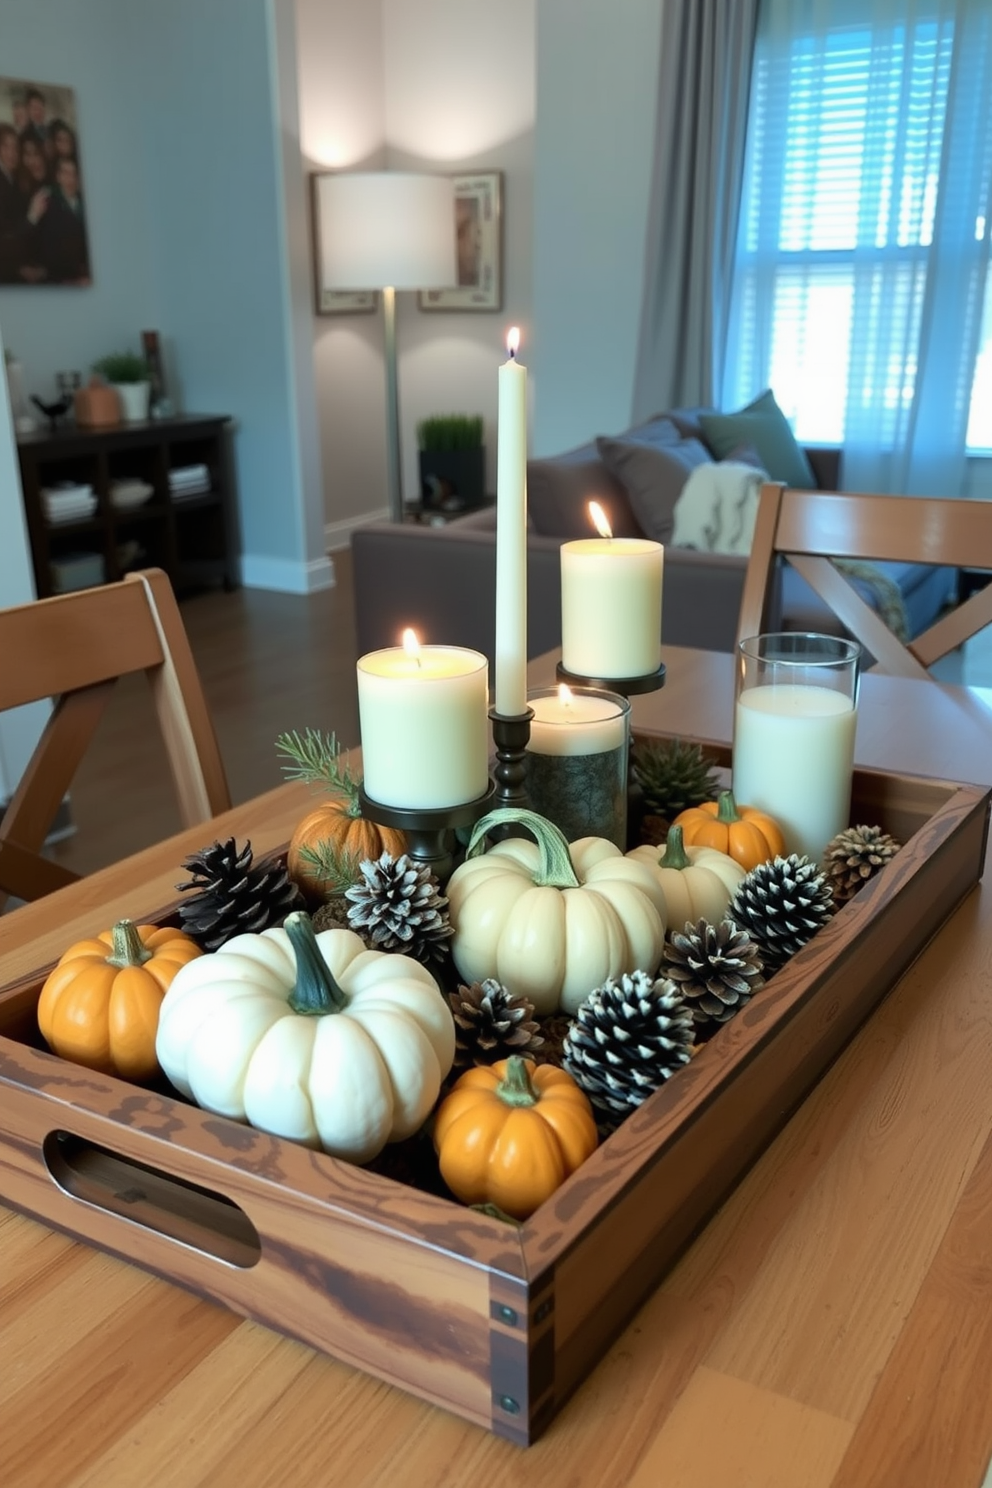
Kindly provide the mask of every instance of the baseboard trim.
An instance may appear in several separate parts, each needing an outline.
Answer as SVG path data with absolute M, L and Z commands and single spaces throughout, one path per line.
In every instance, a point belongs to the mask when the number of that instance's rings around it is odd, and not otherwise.
M 344 549 L 349 546 L 352 532 L 367 524 L 388 519 L 388 508 L 383 508 L 356 516 L 326 523 L 324 528 L 325 546 L 328 552 Z
M 306 563 L 294 560 L 280 559 L 243 553 L 240 563 L 243 587 L 271 590 L 290 593 L 307 594 L 334 587 L 336 581 L 333 561 L 327 556 Z

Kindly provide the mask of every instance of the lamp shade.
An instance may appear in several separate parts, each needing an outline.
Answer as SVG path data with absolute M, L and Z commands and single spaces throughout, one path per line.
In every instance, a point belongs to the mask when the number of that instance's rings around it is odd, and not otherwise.
M 316 200 L 319 217 L 323 283 L 329 288 L 342 290 L 446 288 L 456 285 L 454 191 L 452 179 L 443 176 L 393 172 L 370 173 L 327 173 L 316 178 Z

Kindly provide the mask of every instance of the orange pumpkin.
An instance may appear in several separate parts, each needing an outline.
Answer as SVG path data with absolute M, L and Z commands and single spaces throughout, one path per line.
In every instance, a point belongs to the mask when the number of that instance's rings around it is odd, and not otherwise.
M 730 790 L 721 791 L 718 800 L 686 809 L 677 816 L 674 824 L 682 826 L 685 845 L 711 847 L 730 856 L 747 870 L 786 852 L 785 840 L 778 823 L 766 813 L 746 805 L 738 807 Z
M 460 1077 L 435 1114 L 434 1137 L 441 1173 L 452 1192 L 466 1204 L 492 1204 L 516 1219 L 524 1219 L 534 1212 L 597 1147 L 598 1137 L 589 1100 L 568 1072 L 551 1065 L 536 1065 L 516 1054 L 489 1066 L 472 1068 Z
M 330 798 L 310 811 L 295 828 L 287 853 L 287 872 L 311 903 L 324 901 L 333 885 L 322 873 L 319 864 L 320 855 L 329 851 L 331 856 L 351 860 L 355 865 L 367 858 L 376 859 L 385 851 L 396 857 L 407 850 L 406 836 L 397 829 L 378 825 L 361 816 L 356 792 L 354 800 L 346 796 Z
M 71 944 L 46 980 L 38 1004 L 38 1025 L 47 1043 L 60 1056 L 90 1068 L 137 1081 L 153 1078 L 159 1068 L 155 1050 L 160 1008 L 164 995 L 180 967 L 203 953 L 191 938 L 175 928 L 136 924 L 126 919 L 94 937 Z

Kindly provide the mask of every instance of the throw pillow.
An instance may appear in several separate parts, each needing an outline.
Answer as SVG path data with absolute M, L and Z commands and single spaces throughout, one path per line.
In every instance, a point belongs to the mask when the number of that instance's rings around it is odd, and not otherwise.
M 699 421 L 706 441 L 717 460 L 725 459 L 737 445 L 748 444 L 753 446 L 770 478 L 798 488 L 816 489 L 816 480 L 805 453 L 799 445 L 771 390 L 768 390 L 744 409 L 734 414 L 702 413 Z
M 656 444 L 628 435 L 617 439 L 599 437 L 597 445 L 606 467 L 623 483 L 643 535 L 664 544 L 671 539 L 675 504 L 692 470 L 711 461 L 708 452 L 698 440 L 684 439 Z
M 593 443 L 552 458 L 532 459 L 527 462 L 528 508 L 531 524 L 539 535 L 569 539 L 594 537 L 596 533 L 589 519 L 587 508 L 590 499 L 598 500 L 606 512 L 615 536 L 634 537 L 642 535 L 624 489 L 601 461 Z

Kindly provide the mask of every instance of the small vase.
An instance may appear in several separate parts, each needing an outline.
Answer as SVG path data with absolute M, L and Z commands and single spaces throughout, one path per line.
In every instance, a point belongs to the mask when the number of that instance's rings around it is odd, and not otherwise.
M 149 406 L 150 383 L 146 381 L 134 383 L 115 383 L 113 386 L 120 402 L 122 418 L 126 423 L 147 421 Z

